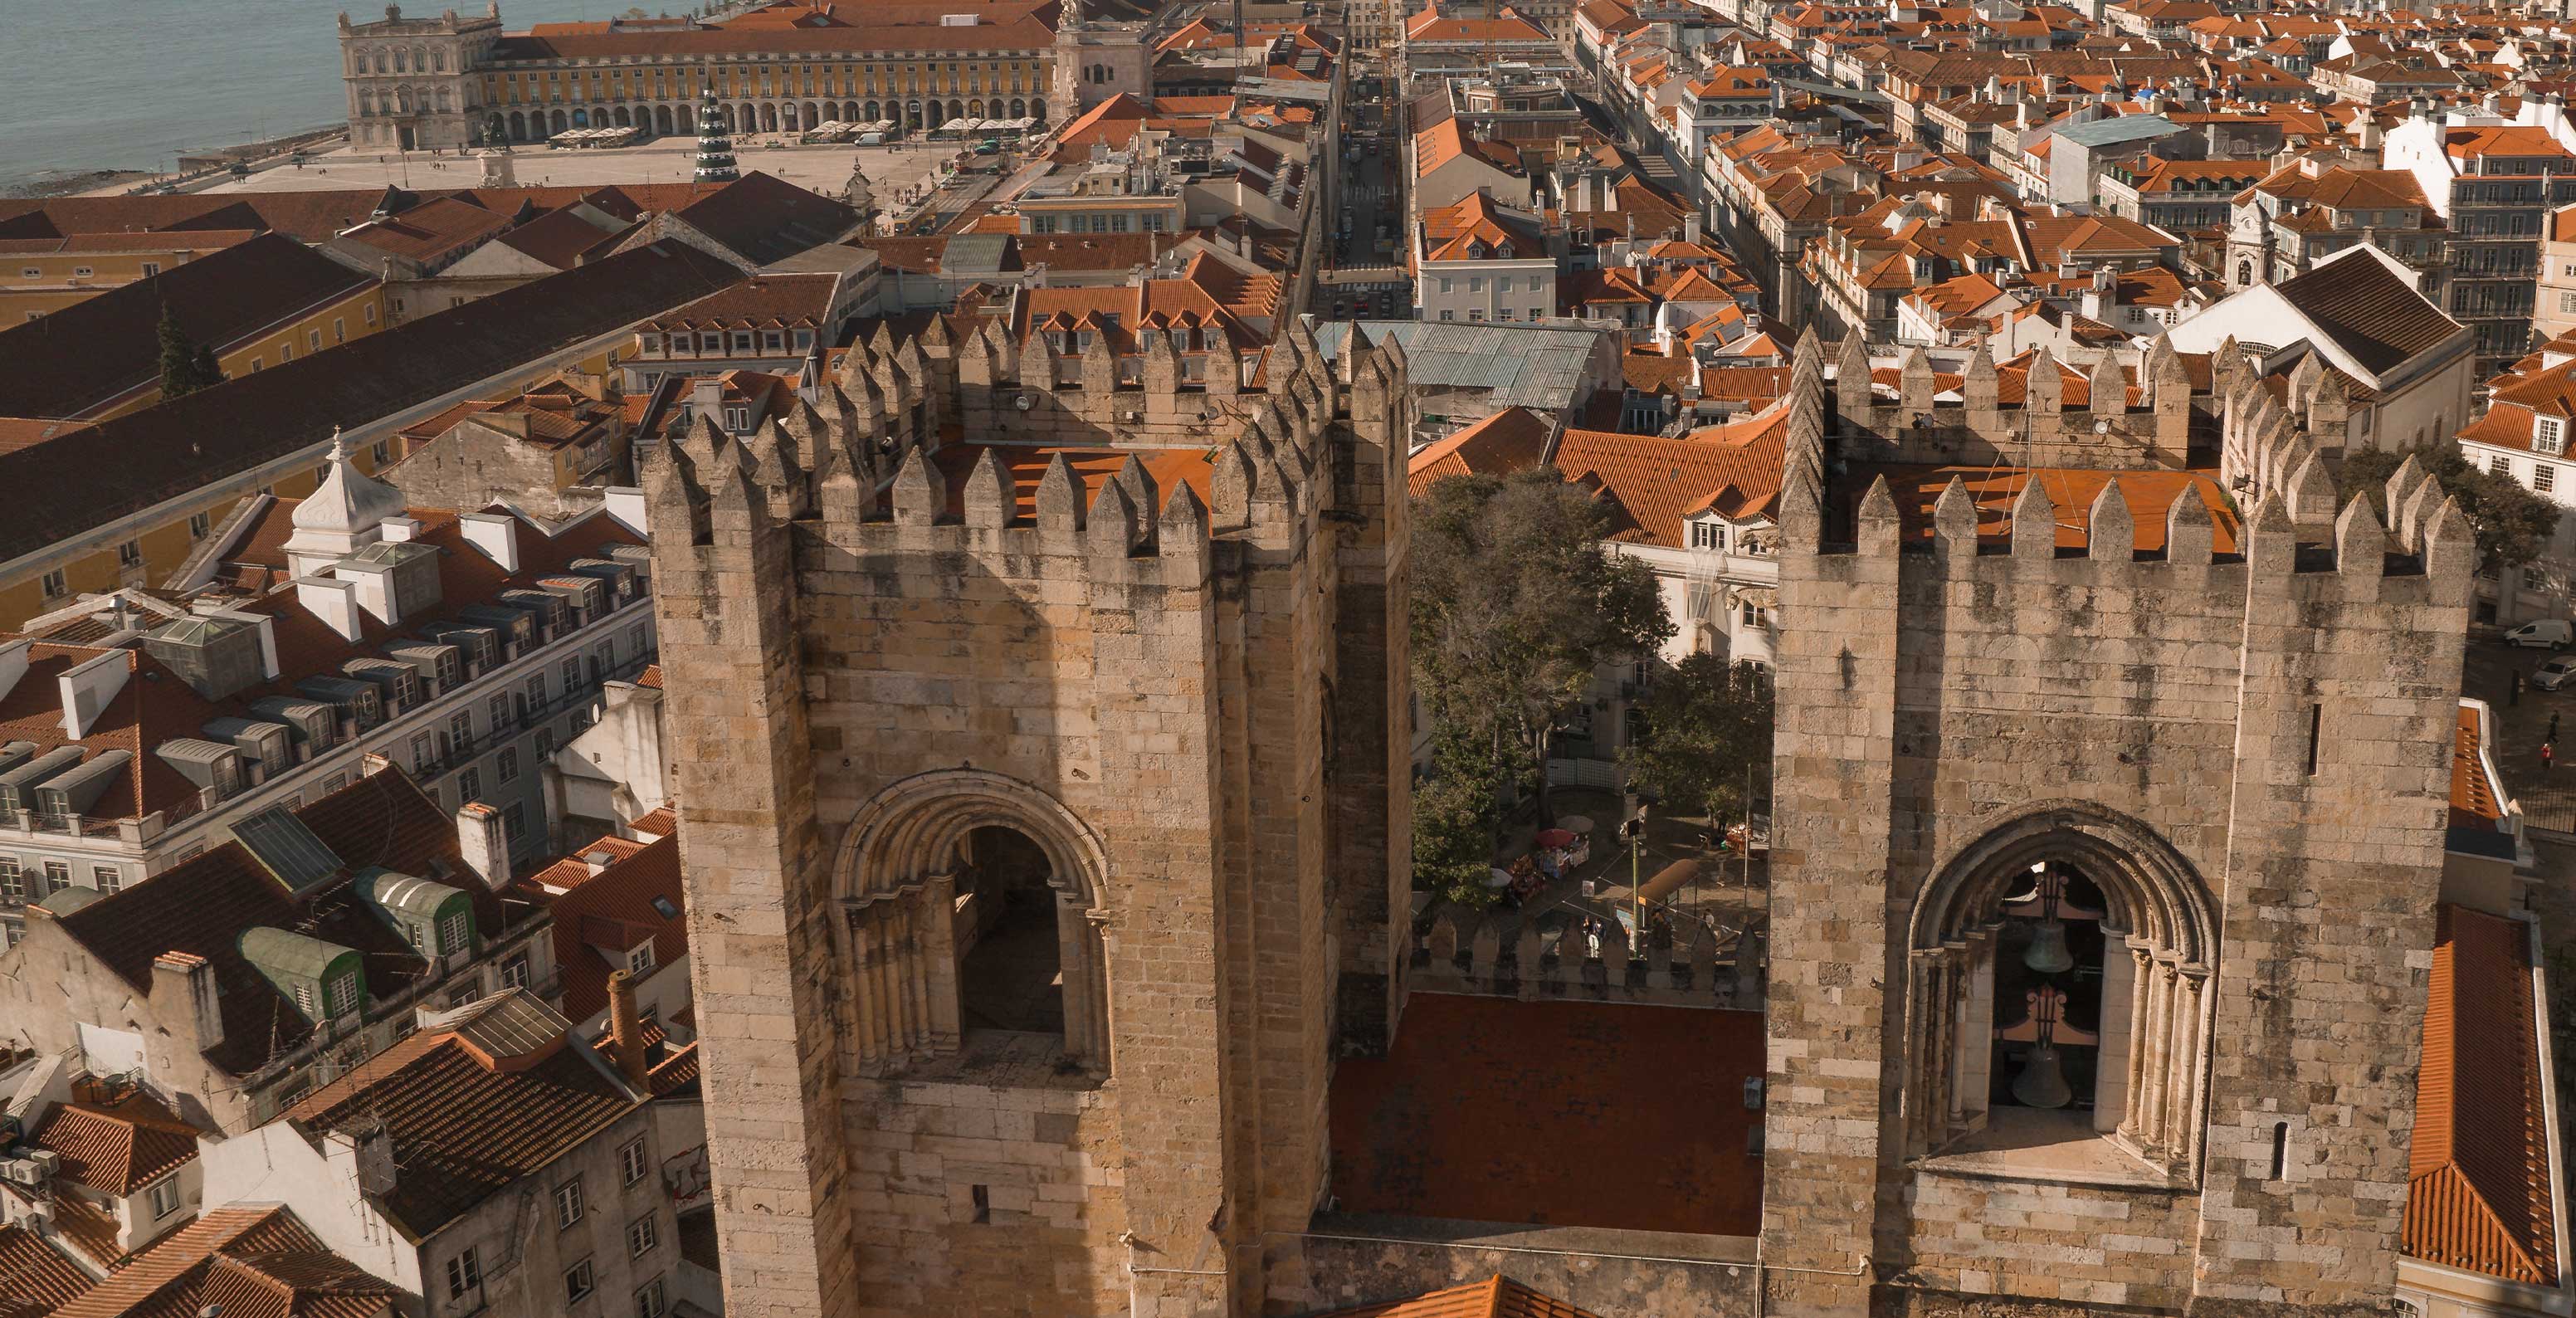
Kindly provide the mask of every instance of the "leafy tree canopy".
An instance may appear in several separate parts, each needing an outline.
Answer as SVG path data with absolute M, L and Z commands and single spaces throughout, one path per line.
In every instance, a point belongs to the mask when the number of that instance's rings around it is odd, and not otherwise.
M 2411 451 L 2420 466 L 2430 473 L 2446 495 L 2456 500 L 2475 532 L 2481 573 L 2528 565 L 2547 549 L 2562 510 L 2553 501 L 2526 488 L 2509 474 L 2475 468 L 2455 446 Z M 2347 454 L 2341 476 L 2342 497 L 2348 502 L 2353 493 L 2367 493 L 2384 523 L 2387 519 L 2385 483 L 2407 455 L 2407 451 L 2374 450 Z
M 1769 673 L 1756 663 L 1734 663 L 1706 653 L 1688 656 L 1670 671 L 1659 675 L 1640 707 L 1643 724 L 1640 737 L 1623 752 L 1634 783 L 1654 790 L 1674 813 L 1707 815 L 1722 826 L 1741 819 L 1746 812 L 1748 777 L 1754 801 L 1766 798 L 1771 770 L 1773 703 Z

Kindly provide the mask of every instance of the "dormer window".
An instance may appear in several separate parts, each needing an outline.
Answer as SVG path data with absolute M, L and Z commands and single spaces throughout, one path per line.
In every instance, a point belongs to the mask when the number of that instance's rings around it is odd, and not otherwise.
M 1723 550 L 1725 540 L 1724 525 L 1713 518 L 1692 519 L 1688 524 L 1690 548 L 1694 550 Z
M 2566 449 L 2565 438 L 2565 422 L 2562 418 L 2546 417 L 2537 417 L 2534 426 L 2534 446 L 2536 451 L 2553 456 L 2563 455 Z
M 729 405 L 725 408 L 726 428 L 737 433 L 749 431 L 751 425 L 749 407 L 744 405 Z
M 654 968 L 656 963 L 654 944 L 649 939 L 627 953 L 625 959 L 626 968 L 631 975 L 641 975 Z

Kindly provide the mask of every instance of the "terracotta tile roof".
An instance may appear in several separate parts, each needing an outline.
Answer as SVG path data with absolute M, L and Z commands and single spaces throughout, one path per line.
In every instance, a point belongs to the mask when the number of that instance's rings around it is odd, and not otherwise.
M 25 1227 L 14 1223 L 0 1226 L 0 1318 L 43 1318 L 55 1309 L 91 1287 L 92 1279 L 69 1259 Z
M 271 233 L 188 262 L 0 331 L 0 355 L 12 364 L 0 377 L 0 416 L 77 417 L 158 378 L 158 325 L 165 307 L 193 341 L 224 351 L 293 317 L 357 293 L 374 282 L 368 276 L 285 237 Z
M 650 837 L 667 837 L 676 833 L 676 812 L 666 805 L 646 813 L 629 822 L 629 827 L 638 834 Z
M 226 1038 L 206 1054 L 209 1062 L 232 1076 L 248 1075 L 311 1035 L 310 1021 L 240 951 L 240 935 L 254 927 L 292 929 L 363 954 L 367 997 L 384 1000 L 405 992 L 428 967 L 393 927 L 347 896 L 348 878 L 371 865 L 457 885 L 472 897 L 479 936 L 490 939 L 533 913 L 508 907 L 466 866 L 449 815 L 398 768 L 386 768 L 306 805 L 295 814 L 345 866 L 342 875 L 295 897 L 238 842 L 228 842 L 136 885 L 57 918 L 65 932 L 143 997 L 152 995 L 154 959 L 171 950 L 203 957 L 214 969 Z
M 197 1132 L 145 1092 L 137 1090 L 112 1103 L 80 1101 L 56 1105 L 28 1138 L 36 1147 L 53 1150 L 61 1156 L 60 1175 L 74 1183 L 108 1195 L 127 1198 L 198 1156 Z
M 550 901 L 555 960 L 561 975 L 562 1010 L 573 1021 L 585 1020 L 608 1007 L 607 980 L 613 967 L 592 932 L 593 923 L 606 921 L 619 931 L 606 942 L 619 953 L 649 937 L 654 946 L 654 974 L 662 973 L 689 953 L 688 933 L 683 913 L 685 898 L 676 836 L 665 836 L 639 848 L 621 839 L 603 839 L 593 846 L 616 851 L 634 847 L 631 851 Z
M 2463 701 L 2457 713 L 2452 761 L 2449 820 L 2450 827 L 2493 831 L 2504 816 L 2499 787 L 2484 753 L 2481 708 Z
M 1732 1099 L 1764 1069 L 1764 1034 L 1759 1012 L 1421 994 L 1407 1004 L 1408 1024 L 1388 1057 L 1339 1062 L 1329 1097 L 1332 1191 L 1346 1212 L 1736 1236 L 1756 1234 L 1761 1212 L 1761 1159 L 1746 1152 L 1748 1134 L 1762 1119 Z M 1638 1105 L 1637 1093 L 1686 1092 L 1726 1098 L 1699 1105 Z M 1539 1147 L 1529 1143 L 1531 1131 L 1548 1132 Z
M 1621 363 L 1623 382 L 1628 389 L 1642 393 L 1670 392 L 1679 393 L 1690 381 L 1693 363 L 1688 355 L 1630 351 L 1622 355 Z
M 78 1194 L 64 1194 L 54 1200 L 53 1227 L 56 1237 L 78 1255 L 99 1270 L 113 1269 L 124 1257 L 118 1242 L 119 1224 L 112 1209 Z
M 1567 479 L 1597 490 L 1615 507 L 1610 539 L 1678 548 L 1684 544 L 1683 519 L 1710 507 L 1731 516 L 1764 512 L 1778 493 L 1788 409 L 1776 406 L 1759 415 L 1674 438 L 1569 429 L 1559 438 L 1553 463 Z
M 2440 909 L 2425 1021 L 2401 1244 L 2407 1256 L 2536 1286 L 2555 1286 L 2558 1279 L 2548 1140 L 2527 928 L 2517 921 L 2445 903 Z
M 858 213 L 841 201 L 818 194 L 762 172 L 755 171 L 671 213 L 672 218 L 719 242 L 754 267 L 768 265 L 849 235 L 859 222 Z
M 1543 460 L 1552 428 L 1548 421 L 1523 408 L 1512 405 L 1421 449 L 1408 460 L 1408 483 L 1412 498 L 1423 498 L 1433 484 L 1446 477 L 1476 474 L 1502 475 L 1534 466 Z
M 423 1239 L 521 1178 L 542 1169 L 647 1101 L 628 1094 L 586 1047 L 568 1046 L 561 1032 L 528 1057 L 487 1058 L 453 1028 L 416 1032 L 307 1098 L 284 1114 L 301 1129 L 317 1132 L 381 1121 L 400 1171 L 390 1192 L 374 1197 L 381 1209 L 410 1239 Z M 510 995 L 492 1002 L 535 1001 Z
M 1086 509 L 1102 484 L 1116 475 L 1131 456 L 1142 462 L 1161 500 L 1169 500 L 1177 484 L 1189 484 L 1203 504 L 1210 498 L 1209 481 L 1213 469 L 1210 449 L 1102 449 L 993 445 L 1015 487 L 1016 517 L 1026 519 L 1035 516 L 1037 488 L 1054 456 L 1063 453 L 1081 486 Z M 947 516 L 963 516 L 965 480 L 987 446 L 952 443 L 943 446 L 932 459 L 946 485 Z
M 0 455 L 0 488 L 44 489 L 48 498 L 24 502 L 0 528 L 0 558 L 29 553 L 138 510 L 327 442 L 336 426 L 365 424 L 522 368 L 534 357 L 581 343 L 712 291 L 741 277 L 735 266 L 680 243 L 665 241 L 548 277 L 87 428 L 75 462 L 52 444 Z M 140 329 L 149 348 L 152 321 Z M 205 262 L 192 262 L 169 273 L 183 273 Z
M 1551 1298 L 1518 1282 L 1497 1275 L 1485 1281 L 1469 1283 L 1404 1300 L 1335 1311 L 1317 1318 L 1597 1318 L 1601 1316 Z
M 227 1318 L 370 1318 L 395 1312 L 401 1292 L 335 1256 L 286 1208 L 275 1206 L 230 1206 L 209 1211 L 56 1310 L 53 1318 L 192 1318 L 210 1305 L 220 1305 Z
M 624 235 L 625 229 L 605 230 L 569 208 L 563 208 L 520 225 L 499 236 L 495 241 L 557 270 L 570 269 L 584 257 L 603 251 Z
M 1522 216 L 1508 211 L 1480 190 L 1448 206 L 1437 208 L 1423 215 L 1425 261 L 1454 261 L 1500 259 L 1507 245 L 1512 259 L 1534 259 L 1546 256 L 1546 248 L 1536 225 Z
M 840 278 L 827 274 L 763 274 L 754 276 L 646 321 L 646 327 L 653 330 L 802 327 L 820 329 Z
M 2085 469 L 1860 464 L 1836 488 L 1855 504 L 1877 474 L 1887 475 L 1907 538 L 1930 538 L 1932 505 L 1954 476 L 1962 479 L 1978 507 L 1980 536 L 1989 539 L 2008 539 L 2012 506 L 2026 482 L 2037 474 L 2058 510 L 2056 539 L 2060 549 L 2083 548 L 2087 543 L 2085 515 L 2105 484 L 2116 476 L 2133 515 L 2135 550 L 2156 553 L 2164 548 L 2167 514 L 2174 499 L 2193 489 L 2202 498 L 2214 525 L 2213 544 L 2216 553 L 2238 553 L 2237 523 L 2213 472 L 2149 470 L 2115 472 Z
M 2355 248 L 2355 254 L 2325 263 L 2273 288 L 2364 369 L 2380 375 L 2462 333 L 2462 328 L 2366 248 Z
M 374 220 L 337 236 L 336 241 L 358 243 L 396 257 L 425 261 L 482 242 L 511 223 L 510 216 L 494 212 L 460 198 L 450 197 L 432 201 L 381 220 Z
M 660 664 L 653 664 L 647 666 L 634 680 L 633 685 L 651 689 L 661 689 L 663 685 L 663 676 Z

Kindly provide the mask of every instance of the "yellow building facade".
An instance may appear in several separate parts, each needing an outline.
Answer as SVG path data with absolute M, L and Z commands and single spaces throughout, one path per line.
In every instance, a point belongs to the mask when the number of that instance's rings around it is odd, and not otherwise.
M 251 229 L 194 232 L 84 234 L 61 238 L 0 240 L 0 327 L 34 319 L 255 237 Z
M 204 488 L 185 500 L 135 516 L 85 537 L 56 546 L 39 561 L 13 568 L 9 580 L 0 581 L 0 633 L 15 630 L 30 618 L 70 605 L 83 594 L 133 585 L 159 585 L 179 572 L 248 495 L 264 494 L 297 499 L 311 493 L 323 477 L 327 444 Z M 327 347 L 332 321 L 344 322 L 349 337 L 380 331 L 385 321 L 381 286 L 369 287 L 374 303 L 351 299 L 274 334 L 264 336 L 223 359 L 228 374 L 236 374 L 254 360 L 277 361 L 290 336 L 304 356 L 315 328 L 324 330 Z M 523 381 L 562 367 L 599 375 L 610 372 L 623 355 L 624 336 L 586 345 L 559 359 L 534 361 L 504 378 Z M 407 414 L 353 430 L 354 461 L 370 475 L 397 459 L 396 431 L 419 417 Z M 71 422 L 41 442 L 64 445 L 65 461 L 77 461 L 80 436 Z M 0 421 L 14 432 L 29 423 Z M 470 394 L 487 394 L 491 388 L 478 385 Z M 21 443 L 34 435 L 17 434 Z
M 928 129 L 958 118 L 1048 118 L 1046 99 L 1052 73 L 1051 48 L 858 57 L 845 55 L 671 58 L 671 62 L 624 62 L 596 57 L 513 62 L 479 73 L 484 114 L 511 141 L 537 141 L 578 127 L 635 127 L 654 135 L 687 135 L 695 132 L 695 106 L 701 89 L 713 88 L 731 131 L 744 134 L 800 131 L 833 121 L 856 123 L 891 121 L 908 130 Z
M 385 286 L 372 282 L 296 313 L 292 317 L 219 348 L 216 361 L 228 379 L 251 373 L 382 331 L 388 325 Z M 137 412 L 162 400 L 157 381 L 139 386 L 75 418 L 89 423 Z

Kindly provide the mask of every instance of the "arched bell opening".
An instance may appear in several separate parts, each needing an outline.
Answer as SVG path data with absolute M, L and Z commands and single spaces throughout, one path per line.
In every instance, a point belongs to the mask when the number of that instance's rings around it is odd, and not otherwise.
M 2198 1165 L 2208 1071 L 2208 978 L 2216 957 L 2215 920 L 2205 887 L 2178 852 L 2138 821 L 2081 803 L 2049 803 L 2020 812 L 1964 847 L 1927 881 L 1916 902 L 1910 935 L 1907 1011 L 1906 1133 L 1914 1154 L 1965 1152 L 2038 1171 L 2115 1172 L 2141 1163 L 2170 1177 L 2188 1177 Z
M 973 1059 L 985 1043 L 1024 1054 L 1010 1036 L 1060 1050 L 1060 1071 L 1101 1076 L 1110 1068 L 1104 853 L 1089 830 L 1058 801 L 1026 783 L 975 769 L 919 774 L 886 787 L 864 807 L 845 833 L 835 874 L 843 917 L 838 928 L 845 973 L 845 1056 L 853 1074 L 880 1075 L 965 1049 Z

